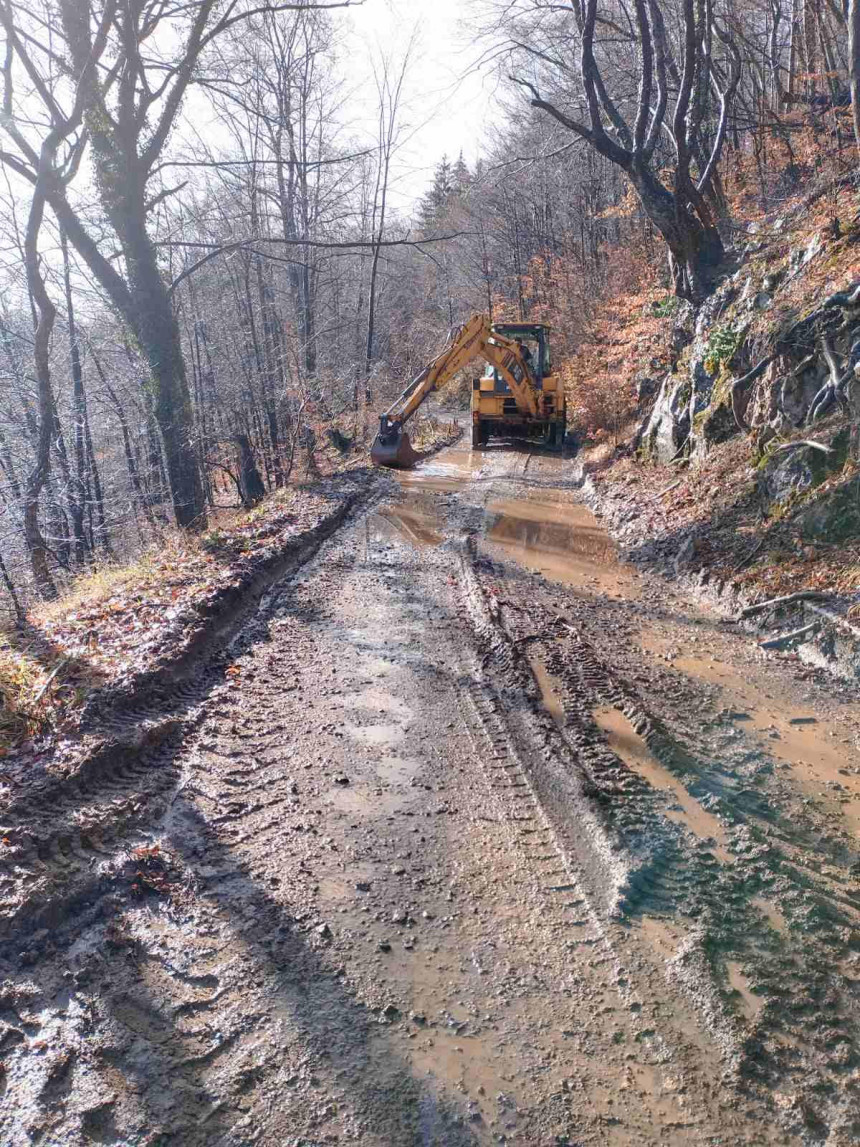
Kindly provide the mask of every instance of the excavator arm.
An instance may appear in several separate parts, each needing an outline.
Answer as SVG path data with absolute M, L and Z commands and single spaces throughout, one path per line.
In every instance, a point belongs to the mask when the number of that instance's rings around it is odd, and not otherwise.
M 408 467 L 418 458 L 402 428 L 432 393 L 438 391 L 478 357 L 482 358 L 496 369 L 507 384 L 519 410 L 526 416 L 536 417 L 539 412 L 539 394 L 531 368 L 516 340 L 508 338 L 493 331 L 487 315 L 477 314 L 454 333 L 444 351 L 416 377 L 380 419 L 380 428 L 371 452 L 373 464 Z

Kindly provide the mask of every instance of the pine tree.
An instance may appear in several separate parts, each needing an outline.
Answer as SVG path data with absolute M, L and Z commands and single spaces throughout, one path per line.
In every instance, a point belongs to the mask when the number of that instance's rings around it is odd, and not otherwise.
M 454 174 L 446 154 L 435 170 L 433 184 L 426 196 L 420 201 L 418 211 L 419 227 L 424 234 L 433 231 L 444 214 L 445 210 L 454 191 Z
M 454 192 L 460 199 L 467 193 L 472 183 L 472 175 L 464 159 L 462 149 L 453 170 L 452 177 Z

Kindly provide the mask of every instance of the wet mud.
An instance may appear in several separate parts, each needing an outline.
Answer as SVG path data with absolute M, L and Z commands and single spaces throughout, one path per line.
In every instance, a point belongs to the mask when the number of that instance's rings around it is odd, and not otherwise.
M 855 1143 L 860 1135 L 860 878 L 857 696 L 788 658 L 762 654 L 746 637 L 623 565 L 597 521 L 577 502 L 571 466 L 559 456 L 495 442 L 485 451 L 451 449 L 382 484 L 377 506 L 352 517 L 301 570 L 275 584 L 228 644 L 210 649 L 184 690 L 183 720 L 141 712 L 133 735 L 63 779 L 64 804 L 36 790 L 7 800 L 0 881 L 6 924 L 0 923 L 0 1140 L 5 1144 L 273 1144 L 467 1145 Z M 40 838 L 27 836 L 36 809 Z

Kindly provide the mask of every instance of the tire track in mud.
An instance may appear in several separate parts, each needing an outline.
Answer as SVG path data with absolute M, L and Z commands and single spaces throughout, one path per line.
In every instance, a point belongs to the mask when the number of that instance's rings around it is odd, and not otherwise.
M 463 691 L 479 759 L 483 761 L 491 794 L 509 805 L 506 818 L 514 841 L 534 867 L 556 866 L 555 876 L 538 882 L 535 892 L 544 902 L 574 960 L 581 949 L 613 971 L 609 977 L 638 1025 L 637 1043 L 650 1048 L 658 1064 L 688 1064 L 690 1103 L 699 1091 L 698 1071 L 707 1079 L 735 1079 L 746 1033 L 739 1032 L 718 991 L 699 946 L 688 942 L 679 971 L 673 975 L 638 944 L 631 943 L 631 923 L 647 908 L 656 915 L 674 916 L 692 878 L 677 877 L 673 871 L 683 854 L 683 841 L 674 824 L 655 839 L 647 830 L 663 830 L 666 822 L 650 808 L 652 789 L 606 747 L 589 716 L 592 700 L 610 698 L 625 706 L 641 728 L 647 719 L 634 705 L 630 688 L 617 683 L 587 641 L 565 696 L 565 712 L 571 719 L 562 730 L 543 706 L 540 686 L 525 649 L 554 647 L 570 628 L 562 620 L 531 605 L 522 611 L 500 603 L 500 570 L 476 555 L 474 537 L 466 540 L 462 561 L 464 608 L 485 654 L 463 677 Z M 783 1143 L 781 1133 L 770 1130 L 767 1098 L 749 1095 L 748 1101 L 758 1106 L 756 1143 Z M 728 1142 L 746 1142 L 746 1135 L 727 1123 Z M 719 1127 L 709 1133 L 702 1124 L 699 1141 L 721 1141 Z M 510 624 L 510 615 L 529 618 L 524 632 Z M 521 808 L 528 801 L 531 822 L 524 832 Z M 667 983 L 670 987 L 671 1013 L 665 1006 Z M 716 864 L 706 853 L 706 865 L 711 875 Z
M 527 854 L 563 865 L 564 878 L 558 885 L 540 890 L 555 911 L 557 894 L 575 896 L 568 906 L 579 910 L 575 925 L 587 928 L 578 942 L 591 945 L 616 967 L 616 980 L 631 1011 L 642 1012 L 641 990 L 649 981 L 643 961 L 631 974 L 631 954 L 624 928 L 647 901 L 653 911 L 672 915 L 685 889 L 672 870 L 682 852 L 675 834 L 654 835 L 665 823 L 649 806 L 650 787 L 602 744 L 590 716 L 588 693 L 601 700 L 610 696 L 633 712 L 629 691 L 617 685 L 586 641 L 574 680 L 565 692 L 565 727 L 562 731 L 541 705 L 540 687 L 527 658 L 520 652 L 526 644 L 543 646 L 557 640 L 552 631 L 564 633 L 569 627 L 557 617 L 539 615 L 529 606 L 530 633 L 515 637 L 504 616 L 510 609 L 497 601 L 498 570 L 493 571 L 494 590 L 489 590 L 485 559 L 475 560 L 474 540 L 469 540 L 463 557 L 464 609 L 478 635 L 479 645 L 491 647 L 465 684 L 465 692 L 492 754 L 481 753 L 492 789 L 497 790 L 496 772 L 504 773 L 503 790 L 513 796 L 512 785 L 526 787 L 534 821 L 543 824 L 545 836 L 524 839 L 518 813 L 511 814 L 518 844 Z M 693 1035 L 689 1023 L 684 1031 L 646 1029 L 647 1039 L 665 1050 L 692 1042 L 703 1063 L 713 1058 L 712 1049 Z M 705 1025 L 716 1035 L 726 1063 L 739 1052 L 739 1040 L 711 1000 L 706 1001 L 710 1022 Z M 620 797 L 623 802 L 620 822 L 608 814 Z M 702 1011 L 701 992 L 693 1003 L 697 1013 Z M 648 842 L 647 851 L 637 847 L 637 837 Z M 511 705 L 511 694 L 520 693 L 519 704 Z M 633 716 L 641 727 L 646 718 L 638 713 Z M 719 1060 L 711 1060 L 714 1072 L 720 1070 Z
M 693 1109 L 725 1070 L 746 1090 L 743 1115 L 723 1126 L 667 1129 L 676 1142 L 850 1142 L 857 1133 L 855 1033 L 860 971 L 857 900 L 835 845 L 818 845 L 835 877 L 804 862 L 813 842 L 808 829 L 784 824 L 776 794 L 763 795 L 704 751 L 693 731 L 679 731 L 615 665 L 608 643 L 600 641 L 601 603 L 581 604 L 566 617 L 541 603 L 541 581 L 523 575 L 514 595 L 505 566 L 487 563 L 472 540 L 461 549 L 460 577 L 453 579 L 459 622 L 443 640 L 457 642 L 460 707 L 492 806 L 546 915 L 554 943 L 617 990 L 653 1063 L 680 1072 Z M 270 666 L 265 650 L 277 615 L 296 628 L 326 634 L 333 612 L 327 594 L 357 571 L 361 537 L 329 549 L 316 571 L 318 596 L 272 593 L 258 614 L 244 620 L 229 654 L 240 676 L 226 681 L 224 660 L 202 664 L 163 695 L 154 690 L 133 716 L 117 714 L 118 736 L 97 747 L 71 776 L 56 779 L 0 817 L 13 833 L 3 859 L 17 866 L 9 913 L 20 929 L 1 944 L 12 961 L 27 944 L 49 956 L 51 940 L 31 939 L 35 929 L 55 922 L 82 930 L 96 920 L 130 849 L 163 830 L 207 910 L 197 949 L 180 960 L 183 930 L 175 918 L 160 922 L 174 949 L 170 959 L 161 955 L 157 937 L 111 937 L 134 983 L 105 1000 L 102 1021 L 138 1033 L 181 1096 L 175 1141 L 202 1144 L 240 1132 L 212 1091 L 223 1077 L 240 1097 L 266 1079 L 270 1098 L 288 1112 L 292 1091 L 310 1070 L 293 1049 L 253 1061 L 243 1049 L 246 1037 L 269 1045 L 272 998 L 288 1000 L 317 1034 L 312 1048 L 322 1059 L 336 1047 L 339 1067 L 351 1077 L 364 1071 L 340 1037 L 347 1020 L 371 1050 L 374 1031 L 386 1018 L 357 1003 L 323 955 L 333 938 L 317 914 L 285 910 L 276 898 L 279 853 L 287 839 L 307 841 L 307 863 L 328 854 L 318 816 L 299 799 L 286 745 L 293 733 L 271 688 L 290 690 L 290 667 Z M 601 705 L 623 713 L 657 762 L 724 819 L 734 863 L 721 861 L 708 841 L 667 817 L 667 797 L 611 749 L 593 714 Z M 402 1074 L 393 1079 L 427 1109 L 426 1126 L 449 1135 L 445 1144 L 477 1141 Z M 419 591 L 402 573 L 380 565 L 372 571 L 407 614 Z M 796 896 L 810 915 L 803 931 L 784 931 L 756 901 L 766 895 L 797 923 Z M 399 1096 L 385 1085 L 362 1096 L 381 1121 Z M 308 712 L 306 738 L 323 740 L 333 729 L 326 714 Z M 556 716 L 545 710 L 535 661 L 547 672 L 559 706 Z M 664 923 L 679 932 L 663 956 L 644 935 L 649 926 L 661 937 Z M 314 1009 L 323 1014 L 338 1000 L 337 1024 L 313 1029 Z M 62 1062 L 45 1084 L 46 1103 L 64 1087 Z M 210 934 L 236 959 L 204 954 Z M 31 1034 L 27 1024 L 0 1003 L 0 1018 Z M 303 713 L 304 698 L 289 694 L 290 712 Z M 125 1050 L 115 1062 L 132 1070 L 135 1057 Z M 27 817 L 35 828 L 31 839 L 18 831 Z M 41 896 L 48 897 L 49 911 L 33 912 Z M 295 879 L 312 879 L 302 861 Z M 211 1095 L 201 1113 L 196 1096 Z
M 616 665 L 602 622 L 607 613 L 632 635 L 641 623 L 642 607 L 567 595 L 562 618 L 556 600 L 565 593 L 517 567 L 481 556 L 473 541 L 465 563 L 472 605 L 483 595 L 487 609 L 473 609 L 470 619 L 484 654 L 474 674 L 484 682 L 492 674 L 490 708 L 507 713 L 506 735 L 513 743 L 529 724 L 526 753 L 540 805 L 550 817 L 559 808 L 589 810 L 588 829 L 571 841 L 569 825 L 559 825 L 560 846 L 591 894 L 597 916 L 633 929 L 639 947 L 676 995 L 680 994 L 721 1043 L 733 1079 L 751 1096 L 759 1097 L 788 1133 L 810 1142 L 839 1142 L 860 1132 L 857 1096 L 850 1087 L 856 1056 L 860 937 L 857 927 L 857 884 L 842 845 L 825 841 L 807 826 L 787 821 L 777 792 L 759 778 L 753 749 L 749 769 L 732 757 L 728 765 L 696 733 L 689 688 L 679 691 L 677 709 L 666 722 Z M 712 820 L 721 819 L 723 843 L 671 816 L 671 799 L 611 748 L 594 712 L 602 706 L 619 712 L 652 758 Z M 543 665 L 561 710 L 558 722 L 532 712 L 540 703 L 540 684 L 526 665 L 529 653 Z M 487 530 L 487 501 L 501 480 L 515 493 L 526 472 L 518 457 L 509 475 L 482 481 L 479 498 Z M 539 470 L 524 483 L 527 491 L 552 488 Z M 555 737 L 564 742 L 540 758 L 533 748 Z M 555 610 L 539 604 L 544 595 L 554 600 Z M 815 863 L 824 844 L 825 864 Z M 818 868 L 839 871 L 834 879 Z
M 105 1078 L 105 1041 L 113 1069 L 139 1082 L 84 1118 L 85 1127 L 112 1129 L 120 1142 L 196 1144 L 257 1141 L 260 1123 L 224 1115 L 263 1079 L 275 1099 L 283 1133 L 271 1132 L 265 1143 L 292 1142 L 289 1115 L 294 1104 L 304 1102 L 303 1127 L 325 1124 L 331 1109 L 320 1111 L 308 1063 L 337 1063 L 339 1091 L 356 1077 L 362 1107 L 374 1114 L 375 1126 L 365 1141 L 385 1147 L 397 1141 L 472 1145 L 475 1138 L 443 1097 L 437 1101 L 403 1065 L 379 1066 L 368 1081 L 363 1073 L 383 1017 L 353 999 L 341 973 L 330 967 L 324 955 L 332 933 L 320 934 L 315 920 L 280 903 L 273 889 L 282 883 L 277 847 L 266 834 L 300 835 L 308 841 L 308 858 L 327 849 L 315 822 L 316 812 L 296 799 L 298 786 L 284 769 L 285 746 L 278 732 L 301 722 L 302 702 L 290 706 L 291 722 L 285 721 L 281 696 L 272 686 L 289 690 L 291 649 L 286 667 L 266 655 L 268 628 L 279 608 L 274 594 L 264 614 L 243 630 L 233 663 L 242 679 L 219 676 L 190 738 L 183 743 L 181 791 L 158 826 L 168 854 L 178 859 L 198 904 L 195 923 L 201 932 L 184 945 L 182 887 L 177 908 L 153 919 L 158 931 L 117 932 L 112 922 L 92 928 L 93 945 L 104 943 L 114 970 L 127 978 L 120 989 L 105 976 L 102 958 L 85 956 L 101 986 L 95 1017 L 103 1046 L 94 1055 L 66 1059 L 69 1078 Z M 55 1101 L 50 1079 L 40 1079 L 37 1062 L 19 1114 L 42 1129 L 53 1118 L 60 1127 L 62 1104 Z M 313 606 L 301 605 L 291 593 L 282 611 L 293 631 L 313 620 L 324 629 L 328 623 Z M 403 1104 L 420 1111 L 426 1138 L 405 1139 Z M 26 1011 L 7 1010 L 0 992 L 0 1017 L 24 1028 Z M 295 1012 L 288 1047 L 277 1016 Z M 78 967 L 81 952 L 42 975 L 56 981 L 65 962 Z M 207 937 L 224 945 L 216 963 Z M 225 968 L 231 948 L 242 969 Z M 319 571 L 355 567 L 325 561 Z M 159 952 L 165 936 L 171 937 L 166 959 Z M 206 992 L 188 999 L 188 986 Z M 217 1005 L 216 1017 L 200 1022 Z M 265 1123 L 273 1115 L 269 1098 Z
M 511 668 L 511 650 L 526 649 L 542 663 L 560 708 L 559 733 L 571 752 L 571 767 L 586 774 L 582 795 L 590 801 L 617 859 L 611 874 L 601 864 L 604 894 L 601 903 L 613 918 L 640 928 L 664 920 L 682 924 L 680 944 L 676 933 L 671 955 L 656 960 L 673 989 L 682 992 L 723 1046 L 738 1086 L 767 1104 L 786 1130 L 812 1142 L 840 1142 L 860 1133 L 860 1097 L 845 1085 L 858 1065 L 858 1005 L 860 1001 L 860 940 L 859 890 L 841 856 L 842 876 L 829 882 L 808 867 L 822 842 L 798 826 L 784 823 L 777 800 L 726 771 L 688 736 L 683 744 L 641 698 L 637 690 L 614 671 L 579 625 L 533 602 L 525 609 L 510 599 L 523 598 L 521 573 L 516 594 L 506 586 L 506 567 L 473 555 L 470 560 L 499 632 L 497 643 L 507 638 L 511 647 L 500 664 L 503 673 Z M 649 753 L 713 816 L 716 809 L 725 824 L 731 856 L 666 815 L 666 797 L 610 748 L 593 714 L 602 705 L 622 713 Z M 798 895 L 813 902 L 814 922 L 795 935 L 779 916 Z M 846 897 L 841 882 L 853 884 L 855 893 Z M 589 610 L 580 600 L 577 610 L 588 618 Z M 536 677 L 531 692 L 541 693 Z
M 367 490 L 348 494 L 334 513 L 296 541 L 270 571 L 258 574 L 224 615 L 216 618 L 179 661 L 149 675 L 132 691 L 93 700 L 78 740 L 60 744 L 58 759 L 19 795 L 14 794 L 0 812 L 0 959 L 14 964 L 23 952 L 25 962 L 37 959 L 37 951 L 27 949 L 28 936 L 48 928 L 55 931 L 99 917 L 99 901 L 108 894 L 133 848 L 147 845 L 150 829 L 159 823 L 182 784 L 182 750 L 204 714 L 207 700 L 237 652 L 266 637 L 253 616 L 273 599 L 272 589 L 312 559 L 326 540 L 385 493 Z

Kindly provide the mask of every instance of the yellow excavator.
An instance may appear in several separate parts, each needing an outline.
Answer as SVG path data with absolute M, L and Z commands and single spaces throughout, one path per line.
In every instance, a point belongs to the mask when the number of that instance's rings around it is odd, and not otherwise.
M 484 376 L 473 379 L 471 410 L 473 448 L 485 447 L 491 435 L 541 438 L 550 445 L 560 444 L 564 437 L 566 415 L 564 389 L 560 376 L 552 371 L 548 325 L 538 323 L 493 323 L 485 314 L 477 314 L 453 333 L 445 349 L 410 384 L 380 419 L 380 429 L 372 447 L 371 458 L 376 466 L 407 468 L 419 460 L 403 427 L 430 395 L 443 387 L 477 358 L 483 358 L 487 365 Z

